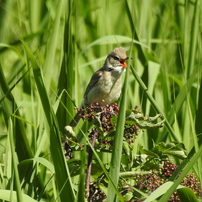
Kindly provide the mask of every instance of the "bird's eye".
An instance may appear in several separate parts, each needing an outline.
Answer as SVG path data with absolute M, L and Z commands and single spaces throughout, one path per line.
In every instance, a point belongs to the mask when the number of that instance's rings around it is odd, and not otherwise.
M 116 56 L 114 56 L 112 57 L 116 60 L 120 60 L 120 58 Z

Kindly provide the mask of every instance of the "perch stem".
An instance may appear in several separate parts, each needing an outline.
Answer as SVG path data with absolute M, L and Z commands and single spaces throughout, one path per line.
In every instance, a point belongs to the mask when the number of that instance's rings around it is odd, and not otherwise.
M 86 176 L 85 190 L 86 192 L 86 198 L 89 198 L 90 186 L 90 178 L 92 167 L 92 162 L 93 152 L 91 148 L 89 148 L 88 153 L 88 162 Z M 94 147 L 98 132 L 96 131 L 95 130 L 92 136 L 91 143 L 92 147 Z

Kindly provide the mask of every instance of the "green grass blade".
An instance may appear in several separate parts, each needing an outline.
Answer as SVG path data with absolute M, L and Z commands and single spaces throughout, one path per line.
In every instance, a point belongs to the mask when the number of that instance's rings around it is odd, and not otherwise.
M 12 202 L 19 202 L 19 200 L 17 196 L 17 195 L 16 191 L 4 190 L 0 190 L 0 199 L 2 200 L 9 201 L 10 199 L 11 194 L 12 196 Z M 22 198 L 21 199 L 23 200 L 20 200 L 20 202 L 23 201 L 28 202 L 38 202 L 27 195 L 26 194 L 22 194 Z
M 77 53 L 74 42 L 72 38 L 73 32 L 72 23 L 72 12 L 74 12 L 75 8 L 75 2 L 71 0 L 69 0 L 66 7 L 67 8 L 67 12 L 64 25 L 63 42 L 62 51 L 64 56 L 62 58 L 62 62 L 59 75 L 57 89 L 57 93 L 59 97 L 64 90 L 64 88 L 67 93 L 63 93 L 61 97 L 60 104 L 58 108 L 56 113 L 59 124 L 60 129 L 63 129 L 65 125 L 67 125 L 72 119 L 74 112 L 75 114 L 74 106 L 71 99 L 70 99 L 69 95 L 74 98 L 78 105 L 78 101 L 77 97 L 81 97 L 79 94 L 79 88 L 78 81 L 79 77 L 78 73 L 76 74 L 78 71 L 77 66 Z M 68 113 L 67 113 L 64 109 L 68 109 Z M 63 105 L 65 105 L 65 108 L 64 107 Z
M 105 36 L 98 39 L 91 43 L 82 50 L 80 54 L 81 55 L 93 46 L 97 45 L 112 44 L 117 44 L 117 41 L 119 44 L 126 43 L 131 43 L 131 41 L 136 44 L 138 44 L 142 46 L 143 47 L 148 49 L 148 48 L 145 44 L 141 43 L 140 42 L 129 37 L 124 36 L 120 35 L 107 35 L 109 36 Z
M 201 114 L 202 110 L 202 78 L 200 78 L 201 81 L 199 87 L 198 103 L 198 107 L 196 113 L 196 120 L 195 125 L 197 135 L 198 134 L 202 134 L 201 119 L 202 121 L 202 112 Z
M 85 191 L 86 193 L 85 187 L 86 171 L 85 173 L 86 169 L 85 171 L 86 163 L 86 149 L 85 149 L 81 151 L 81 165 L 80 172 L 79 181 L 78 192 L 77 197 L 75 201 L 76 202 L 82 202 L 86 201 L 85 198 Z
M 41 71 L 34 56 L 31 51 L 27 45 L 23 40 L 22 43 L 26 51 L 26 53 L 33 67 L 33 72 L 35 81 L 38 91 L 41 102 L 42 103 L 44 112 L 47 122 L 46 126 L 50 134 L 50 147 L 51 155 L 52 157 L 56 175 L 56 179 L 60 193 L 60 197 L 62 201 L 68 197 L 70 201 L 74 201 L 75 196 L 72 185 L 70 174 L 66 163 L 65 160 L 61 146 L 61 141 L 60 137 L 61 133 L 60 133 L 57 121 L 52 107 L 50 103 L 44 83 L 42 78 L 43 78 Z
M 194 4 L 193 20 L 191 24 L 192 25 L 191 30 L 190 41 L 191 41 L 189 49 L 189 57 L 187 70 L 187 78 L 194 70 L 194 63 L 196 51 L 197 41 L 198 36 L 199 22 L 200 17 L 199 14 L 200 11 L 199 10 L 201 6 L 201 2 L 200 0 L 196 0 Z
M 0 99 L 2 102 L 3 109 L 5 121 L 7 124 L 8 126 L 8 121 L 13 113 L 18 116 L 20 117 L 20 114 L 18 110 L 15 110 L 18 108 L 14 98 L 11 92 L 11 89 L 9 88 L 4 75 L 1 65 L 0 66 L 0 88 L 1 86 L 0 93 Z M 20 161 L 28 158 L 32 158 L 33 156 L 31 149 L 29 145 L 28 141 L 23 124 L 21 120 L 17 119 L 16 119 L 15 123 L 16 131 L 17 131 L 16 136 L 16 149 L 18 157 Z M 27 172 L 22 172 L 23 175 Z M 12 107 L 14 106 L 15 108 Z
M 32 162 L 36 162 L 41 164 L 42 165 L 43 165 L 47 168 L 52 172 L 55 172 L 53 164 L 44 158 L 40 157 L 36 157 L 31 159 L 27 159 L 25 160 L 20 162 L 20 165 L 25 164 Z
M 176 98 L 172 108 L 170 110 L 167 116 L 166 126 L 168 127 L 169 131 L 174 139 L 174 140 L 178 140 L 174 138 L 176 137 L 177 138 L 174 134 L 175 133 L 171 133 L 171 128 L 170 124 L 173 124 L 174 120 L 175 114 L 179 114 L 178 113 L 183 104 L 187 98 L 187 94 L 191 91 L 193 83 L 197 79 L 200 72 L 197 68 L 196 68 L 190 76 L 190 77 L 185 84 L 181 89 L 177 97 Z M 165 138 L 167 131 L 164 129 L 161 135 L 158 139 L 157 141 L 161 141 Z M 169 126 L 168 124 L 169 121 Z
M 129 76 L 128 69 L 127 68 L 124 85 L 122 90 L 122 94 L 120 104 L 120 109 L 118 118 L 117 123 L 116 131 L 114 139 L 112 154 L 110 168 L 110 172 L 109 174 L 111 178 L 114 183 L 114 185 L 118 188 L 119 177 L 120 169 L 122 154 L 123 136 L 125 123 L 125 119 L 126 103 L 127 98 L 128 78 L 128 74 Z M 107 197 L 107 201 L 109 202 L 116 201 L 116 193 L 111 183 L 110 182 L 108 186 Z
M 195 195 L 192 189 L 191 189 L 187 187 L 182 187 L 184 188 L 181 188 L 177 190 L 179 197 L 181 201 L 192 202 L 199 202 L 199 201 Z
M 139 76 L 138 76 L 133 67 L 131 69 L 134 76 L 136 80 L 139 84 L 140 86 L 143 90 L 147 98 L 148 98 L 156 112 L 162 114 L 164 118 L 165 118 L 165 117 L 162 111 L 159 107 L 155 100 L 154 99 L 147 90 L 148 90 L 144 83 Z M 178 138 L 176 137 L 174 132 L 171 126 L 167 120 L 166 120 L 165 124 L 167 127 L 167 128 L 169 131 L 173 139 L 177 141 Z
M 162 195 L 166 193 L 169 188 L 173 185 L 173 182 L 169 181 L 163 184 L 154 191 L 146 198 L 145 202 L 154 202 L 155 200 L 156 199 L 157 199 Z
M 46 82 L 45 80 L 46 86 L 50 86 L 51 79 L 53 74 L 54 67 L 55 63 L 54 65 L 55 56 L 58 42 L 59 33 L 61 30 L 60 26 L 62 14 L 63 14 L 65 5 L 63 0 L 59 0 L 61 1 L 58 1 L 57 9 L 55 15 L 56 15 L 53 26 L 53 30 L 50 36 L 50 40 L 47 47 L 48 47 L 47 50 L 45 59 L 44 68 L 43 66 L 44 75 L 46 75 Z
M 152 94 L 154 91 L 155 84 L 158 76 L 159 74 L 160 69 L 160 65 L 157 63 L 155 63 L 151 61 L 149 61 L 148 64 L 148 93 L 152 95 Z M 150 104 L 151 103 L 147 102 L 146 110 L 145 114 L 149 114 L 150 108 Z
M 18 167 L 17 166 L 18 164 L 15 151 L 14 137 L 13 134 L 17 133 L 15 132 L 15 128 L 13 128 L 15 121 L 14 121 L 10 119 L 9 122 L 9 130 L 8 128 L 9 133 L 8 136 L 10 144 L 11 151 L 12 157 L 13 168 L 14 178 L 16 190 L 16 195 L 17 201 L 23 201 L 21 202 L 25 201 L 23 199 L 21 187 L 20 179 L 18 171 Z

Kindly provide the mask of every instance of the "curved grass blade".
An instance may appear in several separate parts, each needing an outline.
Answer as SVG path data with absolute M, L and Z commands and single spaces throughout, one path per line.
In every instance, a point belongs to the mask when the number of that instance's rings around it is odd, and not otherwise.
M 0 98 L 4 115 L 5 121 L 8 127 L 8 121 L 11 115 L 15 112 L 15 115 L 19 117 L 20 117 L 20 114 L 18 110 L 15 110 L 18 108 L 14 98 L 11 92 L 13 90 L 9 88 L 2 70 L 1 64 L 0 66 Z M 24 126 L 21 120 L 17 119 L 15 121 L 16 132 L 17 130 L 16 137 L 16 150 L 19 160 L 20 161 L 28 158 L 32 158 L 33 156 L 32 152 L 27 139 Z M 23 170 L 22 174 L 24 175 L 26 172 Z M 23 78 L 22 76 L 21 79 Z
M 70 175 L 69 170 L 65 161 L 65 160 L 61 146 L 60 133 L 58 123 L 52 107 L 50 103 L 48 95 L 42 78 L 43 78 L 41 71 L 34 56 L 31 51 L 27 45 L 23 40 L 22 43 L 25 49 L 27 55 L 33 67 L 33 72 L 35 81 L 41 102 L 43 107 L 43 111 L 45 115 L 47 123 L 47 125 L 46 123 L 47 129 L 50 133 L 50 148 L 51 154 L 53 161 L 54 166 L 56 175 L 56 179 L 60 193 L 60 198 L 64 200 L 67 198 L 71 201 L 74 201 L 75 197 L 75 193 L 74 193 Z
M 175 140 L 177 140 L 175 135 L 172 131 L 170 124 L 173 124 L 174 120 L 175 114 L 178 114 L 179 111 L 182 106 L 182 105 L 187 98 L 187 94 L 191 91 L 192 86 L 194 82 L 198 77 L 198 76 L 200 73 L 200 71 L 196 68 L 190 76 L 186 83 L 185 84 L 181 89 L 177 97 L 176 98 L 172 108 L 170 110 L 167 116 L 166 125 L 167 126 L 169 131 L 174 139 Z M 157 142 L 164 140 L 167 131 L 164 128 L 161 135 L 161 137 L 160 135 L 157 141 L 159 141 Z
M 79 54 L 81 55 L 90 48 L 95 45 L 110 44 L 117 44 L 117 40 L 120 44 L 123 43 L 131 43 L 131 41 L 136 44 L 138 44 L 145 48 L 149 49 L 149 47 L 142 43 L 140 43 L 140 42 L 129 37 L 124 36 L 120 35 L 107 35 L 109 36 L 105 36 L 98 39 L 93 42 L 83 49 L 81 53 Z
M 12 202 L 19 202 L 19 200 L 18 200 L 16 191 L 6 190 L 0 190 L 0 199 L 7 201 L 11 200 L 10 199 L 11 194 L 12 196 Z M 26 194 L 22 194 L 22 201 L 27 202 L 38 202 L 27 195 Z
M 197 202 L 199 201 L 193 191 L 194 190 L 189 189 L 191 188 L 185 187 L 181 187 L 183 188 L 177 189 L 177 190 L 179 197 L 181 201 L 192 202 Z
M 144 83 L 139 76 L 138 76 L 133 67 L 131 69 L 134 76 L 137 81 L 147 97 L 156 111 L 156 112 L 161 114 L 165 117 L 163 114 L 163 113 L 154 99 L 149 93 L 147 88 Z M 167 128 L 172 136 L 172 138 L 176 141 L 178 141 L 178 139 L 173 130 L 171 126 L 168 121 L 167 119 L 165 123 L 165 124 L 167 127 Z

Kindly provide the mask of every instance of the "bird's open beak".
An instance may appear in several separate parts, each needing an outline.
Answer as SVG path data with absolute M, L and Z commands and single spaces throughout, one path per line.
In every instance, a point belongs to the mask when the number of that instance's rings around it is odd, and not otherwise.
M 126 61 L 130 58 L 128 57 L 124 59 L 120 59 L 119 61 L 121 65 L 122 66 L 126 68 L 127 67 L 128 67 L 126 63 L 124 62 Z

